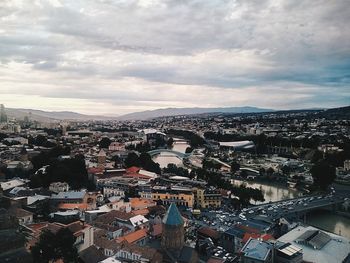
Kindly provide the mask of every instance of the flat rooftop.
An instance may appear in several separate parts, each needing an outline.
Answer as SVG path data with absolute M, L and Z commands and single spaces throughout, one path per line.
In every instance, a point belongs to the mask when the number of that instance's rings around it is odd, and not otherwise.
M 301 248 L 303 252 L 303 260 L 308 262 L 327 263 L 331 262 L 334 263 L 342 263 L 343 261 L 348 255 L 350 251 L 350 240 L 344 237 L 331 233 L 321 230 L 311 226 L 299 226 L 279 238 L 278 241 L 290 243 L 294 246 Z M 307 235 L 312 231 L 320 231 L 327 235 L 331 238 L 328 242 L 318 249 L 316 249 L 309 245 L 305 243 L 300 243 L 300 237 Z

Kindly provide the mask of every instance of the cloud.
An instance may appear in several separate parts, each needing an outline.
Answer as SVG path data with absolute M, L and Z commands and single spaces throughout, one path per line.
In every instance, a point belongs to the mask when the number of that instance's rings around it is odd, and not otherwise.
M 349 105 L 350 62 L 350 31 L 347 27 L 350 8 L 346 1 L 334 1 L 318 0 L 309 2 L 293 1 L 192 1 L 167 0 L 163 1 L 112 0 L 78 1 L 32 1 L 8 0 L 0 3 L 0 93 L 2 103 L 21 106 L 24 98 L 35 98 L 32 104 L 26 103 L 27 107 L 48 106 L 46 102 L 51 101 L 56 108 L 94 113 L 95 109 L 91 105 L 102 106 L 104 113 L 117 111 L 124 112 L 161 107 L 206 106 L 233 106 L 248 105 L 275 108 L 292 108 Z M 18 100 L 6 101 L 12 93 Z

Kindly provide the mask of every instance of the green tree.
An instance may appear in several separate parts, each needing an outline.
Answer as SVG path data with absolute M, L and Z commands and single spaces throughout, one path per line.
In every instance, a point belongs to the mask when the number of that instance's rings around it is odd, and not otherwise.
M 9 136 L 5 135 L 7 134 L 2 133 L 0 133 L 0 141 L 1 141 Z
M 84 157 L 83 155 L 77 155 L 73 158 L 59 161 L 57 158 L 51 158 L 44 154 L 43 156 L 44 160 L 37 160 L 38 164 L 34 164 L 34 167 L 42 165 L 49 165 L 46 169 L 46 174 L 38 173 L 31 176 L 30 180 L 30 186 L 35 188 L 38 187 L 48 187 L 50 183 L 55 182 L 66 182 L 74 189 L 79 189 L 82 187 L 86 187 L 90 189 L 91 185 L 89 184 L 87 171 L 86 169 Z
M 231 173 L 235 173 L 235 172 L 239 171 L 240 168 L 240 164 L 235 161 L 234 160 L 231 164 Z
M 124 163 L 127 168 L 134 166 L 140 166 L 139 157 L 135 152 L 130 152 L 125 160 L 125 162 Z
M 35 139 L 34 144 L 38 146 L 42 146 L 46 143 L 47 139 L 46 137 L 42 135 L 38 135 Z
M 274 170 L 272 167 L 269 167 L 266 171 L 267 174 L 271 176 L 272 175 L 273 175 L 275 171 Z
M 211 160 L 205 160 L 207 159 L 203 160 L 203 163 L 202 161 L 203 168 L 208 169 L 212 169 L 217 170 L 221 168 L 221 164 Z
M 335 180 L 336 176 L 336 170 L 334 166 L 330 165 L 327 161 L 323 160 L 320 161 L 313 165 L 310 171 L 314 181 L 314 185 L 321 188 L 323 190 L 324 190 Z
M 175 175 L 188 177 L 189 175 L 189 174 L 188 170 L 182 167 L 178 167 L 174 164 L 170 163 L 167 167 L 162 170 L 166 173 L 175 174 Z
M 46 263 L 51 261 L 55 261 L 61 258 L 65 263 L 72 262 L 77 262 L 78 258 L 78 254 L 76 249 L 74 245 L 75 241 L 75 238 L 71 231 L 67 228 L 62 228 L 55 234 L 47 230 L 43 231 L 37 244 L 31 248 L 31 252 L 34 262 L 42 263 Z
M 172 137 L 170 137 L 167 142 L 168 149 L 169 147 L 170 149 L 173 145 L 174 141 Z
M 185 151 L 185 153 L 191 153 L 193 150 L 193 148 L 191 147 L 187 147 Z
M 108 148 L 111 143 L 111 140 L 107 137 L 103 137 L 99 142 L 99 147 L 102 148 Z

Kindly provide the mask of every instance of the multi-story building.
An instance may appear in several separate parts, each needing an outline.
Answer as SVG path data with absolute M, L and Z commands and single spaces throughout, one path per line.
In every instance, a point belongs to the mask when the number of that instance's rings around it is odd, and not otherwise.
M 125 151 L 125 144 L 117 142 L 112 142 L 109 146 L 109 151 Z
M 118 196 L 123 197 L 125 196 L 125 191 L 121 189 L 112 187 L 104 187 L 103 189 L 103 193 L 104 197 L 108 197 L 107 198 L 114 196 Z
M 178 206 L 183 206 L 187 207 L 192 208 L 194 204 L 194 196 L 192 192 L 192 189 L 183 187 L 170 187 L 156 186 L 158 187 L 153 187 L 152 192 L 152 199 L 155 201 L 161 200 L 162 201 L 164 205 L 171 205 L 169 204 L 174 203 Z
M 78 253 L 79 252 L 91 246 L 94 242 L 93 227 L 85 223 L 80 221 L 76 221 L 67 225 L 55 222 L 56 223 L 49 223 L 47 222 L 29 225 L 26 227 L 26 231 L 27 247 L 29 249 L 35 245 L 39 241 L 41 233 L 44 231 L 49 231 L 53 233 L 57 233 L 60 229 L 67 228 L 71 231 L 76 239 L 74 245 L 77 249 Z
M 275 245 L 274 258 L 275 262 L 284 263 L 299 263 L 303 262 L 303 252 L 301 248 L 290 243 L 278 242 L 277 241 Z
M 193 188 L 194 197 L 194 201 L 197 207 L 202 208 L 217 208 L 221 207 L 222 196 L 218 190 L 210 189 L 197 188 Z
M 274 262 L 273 259 L 273 245 L 267 242 L 262 241 L 257 239 L 252 239 L 252 238 L 247 241 L 247 242 L 241 251 L 242 256 L 241 258 L 241 262 L 246 263 L 270 263 Z
M 344 169 L 345 171 L 349 171 L 350 169 L 350 160 L 345 160 L 344 163 Z
M 137 245 L 133 244 L 130 244 L 126 242 L 123 242 L 120 246 L 120 247 L 115 256 L 118 259 L 131 261 L 129 262 L 150 262 L 159 263 L 163 262 L 163 259 L 162 254 L 159 253 L 156 249 L 148 247 L 141 247 Z
M 68 183 L 64 182 L 54 182 L 50 184 L 49 189 L 51 191 L 55 193 L 64 192 L 65 192 L 69 191 L 69 187 Z

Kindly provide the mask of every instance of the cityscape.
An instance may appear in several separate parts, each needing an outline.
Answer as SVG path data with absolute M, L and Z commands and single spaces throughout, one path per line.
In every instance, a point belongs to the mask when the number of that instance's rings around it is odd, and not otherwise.
M 3 0 L 0 4 L 0 263 L 292 263 L 350 263 L 350 37 L 349 22 L 350 6 L 348 1 L 278 1 L 230 0 L 226 1 L 132 0 L 37 0 L 33 1 Z
M 8 116 L 5 106 L 1 105 L 1 240 L 1 262 L 115 262 L 348 262 L 350 247 L 350 107 L 321 110 L 282 111 L 251 113 L 215 113 L 167 116 L 144 120 L 97 120 L 83 121 L 53 120 L 47 123 L 38 121 L 29 113 L 21 120 Z

